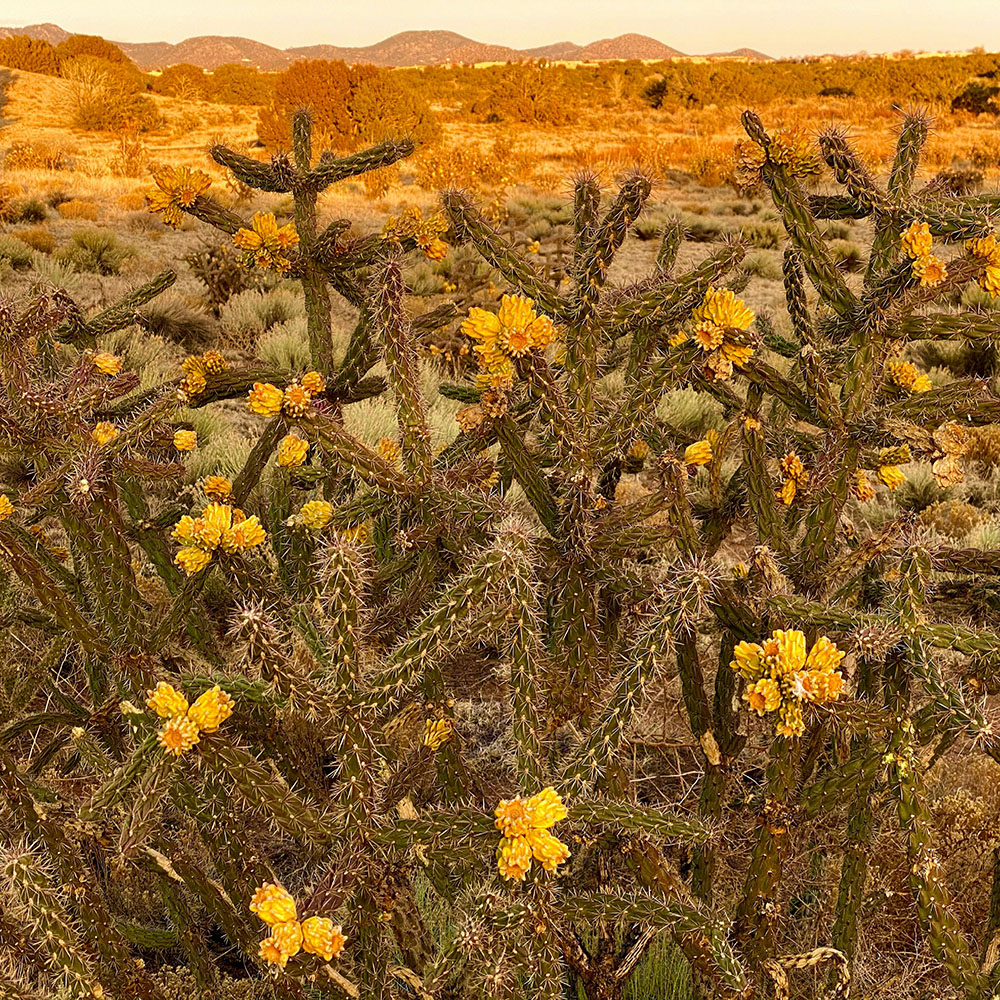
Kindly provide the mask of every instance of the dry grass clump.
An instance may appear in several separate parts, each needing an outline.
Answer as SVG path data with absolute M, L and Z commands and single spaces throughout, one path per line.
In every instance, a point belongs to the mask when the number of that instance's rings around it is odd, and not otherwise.
M 73 198 L 66 201 L 62 201 L 55 207 L 61 218 L 91 221 L 97 221 L 99 212 L 97 204 L 85 199 Z
M 57 239 L 50 231 L 43 227 L 37 225 L 36 227 L 13 229 L 9 235 L 19 240 L 35 251 L 45 254 L 51 254 L 57 246 Z

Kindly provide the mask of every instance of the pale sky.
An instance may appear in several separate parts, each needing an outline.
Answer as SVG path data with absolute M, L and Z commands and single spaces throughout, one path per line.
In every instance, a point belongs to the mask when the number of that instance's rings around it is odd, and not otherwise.
M 195 34 L 240 35 L 281 47 L 324 43 L 354 46 L 372 44 L 403 29 L 448 29 L 485 42 L 525 48 L 566 40 L 581 44 L 628 32 L 648 34 L 684 52 L 698 54 L 747 46 L 778 56 L 823 53 L 883 52 L 901 49 L 952 50 L 982 46 L 988 51 L 1000 51 L 1000 0 L 787 0 L 621 0 L 599 3 L 576 0 L 321 0 L 170 0 L 152 3 L 129 0 L 0 0 L 0 25 L 13 26 L 52 21 L 72 32 L 95 33 L 118 41 L 180 41 Z

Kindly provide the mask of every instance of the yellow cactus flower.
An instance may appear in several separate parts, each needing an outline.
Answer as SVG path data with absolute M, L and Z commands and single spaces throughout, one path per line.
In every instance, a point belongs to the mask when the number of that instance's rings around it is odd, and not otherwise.
M 993 297 L 1000 297 L 1000 265 L 990 265 L 985 270 L 979 280 L 981 287 Z
M 158 214 L 167 225 L 177 229 L 182 219 L 182 209 L 192 207 L 198 196 L 205 193 L 211 185 L 210 177 L 203 172 L 185 167 L 165 167 L 152 173 L 156 189 L 145 195 L 148 211 Z
M 555 872 L 560 864 L 564 863 L 570 856 L 569 848 L 546 829 L 535 828 L 529 831 L 525 838 L 534 859 L 540 862 L 546 871 Z
M 146 705 L 154 711 L 160 718 L 168 718 L 185 715 L 188 711 L 189 705 L 185 696 L 168 683 L 160 681 L 155 688 L 147 692 Z
M 435 751 L 451 738 L 454 731 L 452 722 L 448 719 L 426 719 L 423 738 L 423 745 Z
M 996 235 L 991 233 L 988 236 L 967 240 L 965 245 L 970 254 L 984 260 L 990 265 L 1000 267 L 1000 243 L 997 239 Z
M 159 734 L 158 739 L 162 746 L 170 753 L 179 756 L 192 748 L 200 739 L 197 725 L 186 716 L 178 715 L 170 718 Z
M 891 490 L 897 489 L 902 483 L 906 481 L 906 477 L 897 466 L 891 465 L 887 465 L 878 467 L 877 473 L 878 479 Z
M 283 408 L 288 415 L 297 418 L 303 417 L 308 411 L 312 402 L 312 397 L 310 393 L 301 383 L 293 382 L 286 389 L 283 396 Z
M 701 466 L 708 465 L 712 460 L 713 455 L 711 443 L 707 440 L 703 439 L 695 442 L 686 447 L 684 454 L 684 463 L 688 465 Z
M 279 227 L 273 213 L 256 212 L 252 218 L 250 229 L 240 228 L 233 238 L 234 245 L 244 251 L 242 263 L 247 267 L 254 266 L 263 269 L 273 269 L 282 273 L 288 270 L 292 261 L 284 253 L 298 243 L 299 238 L 294 225 L 290 223 Z
M 918 278 L 921 287 L 935 287 L 943 282 L 947 278 L 948 272 L 946 264 L 935 255 L 929 254 L 918 258 L 913 262 L 912 269 L 914 275 Z
M 755 314 L 731 290 L 709 287 L 702 302 L 692 313 L 692 318 L 696 324 L 707 323 L 720 327 L 741 330 L 747 330 L 754 322 Z
M 297 916 L 295 902 L 292 896 L 281 886 L 275 883 L 266 882 L 256 889 L 249 906 L 249 910 L 270 926 L 296 920 Z
M 915 261 L 930 255 L 933 243 L 933 239 L 929 231 L 929 223 L 913 220 L 901 236 L 902 249 L 905 254 Z
M 206 496 L 218 503 L 223 503 L 231 497 L 232 493 L 232 483 L 226 477 L 218 476 L 208 476 L 202 482 L 202 489 Z
M 818 173 L 820 169 L 820 158 L 814 139 L 801 129 L 794 127 L 777 129 L 772 136 L 765 156 L 773 163 L 784 166 L 790 175 L 800 179 Z
M 307 952 L 318 956 L 328 962 L 340 955 L 346 943 L 346 938 L 340 925 L 335 925 L 329 918 L 316 916 L 312 916 L 301 922 L 302 942 L 302 949 Z
M 187 576 L 193 576 L 200 572 L 208 566 L 212 557 L 211 552 L 197 547 L 185 546 L 178 551 L 174 560 Z
M 228 540 L 232 547 L 231 551 L 245 551 L 261 544 L 266 540 L 266 534 L 256 515 L 254 515 L 237 523 L 232 527 Z
M 734 648 L 734 658 L 730 665 L 731 669 L 736 670 L 747 680 L 759 676 L 763 668 L 765 654 L 761 645 L 741 640 Z
M 805 733 L 805 725 L 801 703 L 796 701 L 784 701 L 779 710 L 780 721 L 775 731 L 780 735 L 788 737 L 799 737 Z
M 724 344 L 725 332 L 723 328 L 712 323 L 706 321 L 698 323 L 693 332 L 693 339 L 703 351 L 710 352 L 719 349 Z
M 425 257 L 430 260 L 435 261 L 442 261 L 447 254 L 449 248 L 447 243 L 440 238 L 436 238 L 429 243 L 423 250 Z
M 523 835 L 512 838 L 503 838 L 498 848 L 498 870 L 505 879 L 523 881 L 532 863 L 532 849 Z
M 462 323 L 462 333 L 476 342 L 474 346 L 481 377 L 485 384 L 500 388 L 512 385 L 514 370 L 512 359 L 525 356 L 535 350 L 543 350 L 555 340 L 555 326 L 549 318 L 535 313 L 534 300 L 521 296 L 503 295 L 498 313 L 494 314 L 479 308 L 472 308 L 467 319 Z
M 287 468 L 299 467 L 303 464 L 307 456 L 309 445 L 307 441 L 294 434 L 288 434 L 280 441 L 277 451 L 277 465 Z
M 0 521 L 7 520 L 15 514 L 15 509 L 13 504 L 7 494 L 0 494 Z
M 540 792 L 530 797 L 527 802 L 527 807 L 531 820 L 531 825 L 536 828 L 550 828 L 555 822 L 565 819 L 568 814 L 566 807 L 561 797 L 552 786 L 548 786 Z
M 956 485 L 964 481 L 964 470 L 960 461 L 956 455 L 947 454 L 932 463 L 932 474 L 939 486 L 945 489 Z
M 550 833 L 549 828 L 556 822 L 567 817 L 566 807 L 558 793 L 550 786 L 525 800 L 518 796 L 511 800 L 502 800 L 495 811 L 495 825 L 503 835 L 498 848 L 498 868 L 503 878 L 522 880 L 530 868 L 533 859 L 539 861 L 545 870 L 554 872 L 570 855 L 569 848 Z
M 233 699 L 217 685 L 215 686 L 202 694 L 188 710 L 187 714 L 189 719 L 196 725 L 200 732 L 214 733 L 222 723 L 231 716 Z
M 195 519 L 185 514 L 175 525 L 171 536 L 176 540 L 187 545 L 197 545 L 199 542 L 196 532 L 198 531 L 198 524 Z
M 92 439 L 98 444 L 103 445 L 108 443 L 118 437 L 119 433 L 118 429 L 113 423 L 106 421 L 102 421 L 97 423 L 91 432 Z
M 266 963 L 278 965 L 283 968 L 286 966 L 289 956 L 281 951 L 272 934 L 261 941 L 259 949 L 259 955 Z
M 223 355 L 218 350 L 210 350 L 201 355 L 201 361 L 205 372 L 212 374 L 218 374 L 228 369 L 228 364 Z
M 181 383 L 180 388 L 181 392 L 189 399 L 195 399 L 204 392 L 207 387 L 207 382 L 204 374 L 199 371 L 194 371 L 186 374 Z
M 329 502 L 321 500 L 314 500 L 304 504 L 299 512 L 299 522 L 311 530 L 320 530 L 328 525 L 332 517 L 334 507 Z
M 309 371 L 302 376 L 300 383 L 311 395 L 315 396 L 320 394 L 325 391 L 326 385 L 325 377 L 319 371 Z
M 277 416 L 281 411 L 284 400 L 284 394 L 282 390 L 269 383 L 262 383 L 256 382 L 248 395 L 248 408 L 253 412 L 259 415 L 269 417 Z
M 913 392 L 920 393 L 928 391 L 933 387 L 930 377 L 926 374 L 920 374 L 915 379 L 911 388 Z
M 173 436 L 173 444 L 176 449 L 183 452 L 194 450 L 197 446 L 197 432 L 189 429 L 180 429 L 175 432 Z
M 768 712 L 775 711 L 781 703 L 781 694 L 779 685 L 774 679 L 767 677 L 746 686 L 742 696 L 752 710 L 761 716 Z
M 120 357 L 106 352 L 102 352 L 94 355 L 93 362 L 98 371 L 107 376 L 114 376 L 120 373 L 122 369 L 122 361 Z
M 854 493 L 858 500 L 864 502 L 870 500 L 876 495 L 876 491 L 864 470 L 858 469 L 855 473 Z
M 274 924 L 270 936 L 274 944 L 286 959 L 295 955 L 300 951 L 303 942 L 302 925 L 296 920 L 291 920 L 285 922 Z
M 670 337 L 667 342 L 670 347 L 674 348 L 682 345 L 689 339 L 688 335 L 684 330 L 679 330 Z

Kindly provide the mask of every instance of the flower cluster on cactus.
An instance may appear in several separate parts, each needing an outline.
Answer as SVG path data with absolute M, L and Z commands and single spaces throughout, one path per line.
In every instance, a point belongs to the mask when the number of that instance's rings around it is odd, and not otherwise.
M 172 537 L 183 545 L 175 556 L 175 563 L 190 577 L 207 567 L 217 549 L 230 553 L 243 552 L 258 546 L 266 539 L 266 535 L 256 515 L 248 517 L 239 509 L 224 503 L 213 502 L 206 506 L 198 517 L 184 516 L 174 525 Z
M 347 940 L 341 925 L 335 923 L 328 917 L 311 916 L 299 922 L 297 908 L 293 897 L 281 886 L 275 883 L 267 882 L 257 888 L 248 907 L 269 927 L 270 933 L 260 943 L 259 955 L 265 962 L 285 968 L 289 960 L 303 951 L 321 958 L 328 962 L 339 956 Z
M 291 259 L 285 254 L 299 243 L 299 237 L 293 222 L 279 226 L 273 213 L 255 212 L 252 218 L 250 228 L 240 228 L 233 237 L 233 243 L 243 252 L 242 259 L 244 266 L 275 270 L 280 273 L 286 272 L 291 266 Z
M 217 685 L 204 692 L 191 705 L 183 694 L 168 683 L 160 681 L 154 689 L 147 692 L 147 706 L 166 722 L 158 736 L 159 742 L 167 752 L 179 756 L 189 750 L 200 741 L 200 734 L 216 732 L 221 724 L 232 715 L 232 698 Z
M 383 239 L 391 241 L 398 245 L 408 239 L 412 240 L 428 259 L 438 262 L 444 258 L 448 250 L 448 243 L 441 237 L 447 232 L 448 223 L 440 213 L 435 213 L 426 219 L 420 206 L 411 206 L 404 209 L 398 217 L 390 216 L 384 225 L 381 234 Z
M 150 212 L 158 214 L 164 223 L 173 228 L 178 228 L 181 224 L 183 211 L 192 207 L 199 196 L 205 194 L 211 186 L 211 179 L 205 172 L 185 167 L 165 167 L 151 171 L 156 188 L 145 195 L 146 203 Z
M 269 417 L 276 416 L 283 411 L 287 415 L 294 418 L 301 418 L 307 413 L 314 397 L 322 393 L 326 385 L 324 375 L 315 371 L 310 371 L 297 380 L 293 381 L 283 390 L 270 383 L 255 382 L 248 396 L 247 403 L 249 409 L 256 414 Z
M 495 811 L 495 826 L 503 835 L 497 850 L 498 870 L 505 879 L 523 881 L 531 868 L 533 860 L 538 861 L 546 871 L 555 872 L 570 856 L 569 848 L 550 832 L 551 826 L 568 816 L 567 810 L 559 793 L 549 786 L 524 800 L 520 795 L 510 800 L 501 800 Z
M 503 295 L 497 314 L 474 306 L 462 326 L 462 332 L 475 342 L 474 351 L 477 357 L 478 371 L 477 380 L 480 386 L 501 389 L 511 389 L 516 376 L 515 359 L 527 357 L 532 351 L 542 351 L 555 340 L 556 334 L 552 320 L 536 312 L 533 299 L 516 295 Z
M 742 698 L 760 716 L 777 711 L 780 719 L 776 729 L 779 735 L 796 738 L 805 732 L 803 703 L 824 704 L 839 699 L 843 689 L 843 676 L 838 668 L 845 655 L 827 636 L 820 636 L 807 652 L 806 635 L 798 630 L 776 630 L 761 644 L 742 641 L 735 648 L 731 668 L 739 672 L 747 683 Z

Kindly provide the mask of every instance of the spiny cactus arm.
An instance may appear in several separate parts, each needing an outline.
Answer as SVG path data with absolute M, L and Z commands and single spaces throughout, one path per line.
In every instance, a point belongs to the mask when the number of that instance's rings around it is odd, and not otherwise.
M 470 622 L 485 613 L 491 621 L 496 612 L 494 607 L 507 606 L 510 599 L 509 580 L 512 569 L 510 552 L 502 540 L 484 548 L 470 569 L 443 593 L 430 612 L 416 626 L 409 638 L 390 652 L 386 659 L 386 664 L 359 695 L 359 709 L 386 708 L 394 703 L 421 680 L 427 667 L 438 654 L 459 636 L 467 635 Z
M 503 455 L 509 463 L 514 476 L 545 529 L 552 535 L 560 534 L 561 517 L 558 505 L 550 487 L 524 440 L 524 434 L 510 414 L 505 414 L 495 422 L 497 437 Z
M 543 726 L 537 708 L 540 698 L 538 683 L 542 667 L 542 650 L 537 593 L 533 582 L 526 535 L 512 533 L 510 537 L 511 551 L 511 587 L 514 612 L 510 635 L 512 728 L 517 756 L 516 772 L 519 789 L 533 793 L 543 787 L 543 763 L 540 736 Z
M 56 339 L 86 347 L 93 347 L 97 338 L 130 325 L 136 322 L 138 309 L 159 295 L 174 284 L 178 275 L 172 270 L 166 270 L 130 293 L 112 306 L 88 320 L 84 320 L 80 323 L 68 325 L 56 331 Z
M 384 355 L 390 383 L 395 400 L 397 421 L 402 437 L 402 457 L 406 468 L 419 482 L 426 482 L 430 477 L 432 466 L 431 436 L 421 392 L 419 366 L 410 325 L 403 312 L 403 280 L 398 261 L 389 262 L 376 284 L 371 301 L 371 320 L 373 329 L 380 337 L 384 346 Z
M 868 217 L 871 212 L 870 206 L 861 205 L 855 198 L 844 195 L 811 195 L 808 200 L 809 211 L 817 220 L 840 219 L 860 219 Z
M 304 181 L 313 191 L 320 192 L 334 183 L 391 165 L 412 155 L 415 149 L 415 145 L 412 139 L 404 137 L 386 140 L 373 147 L 339 158 L 324 153 L 316 167 L 309 171 L 305 176 Z
M 681 324 L 703 299 L 708 288 L 716 284 L 746 257 L 746 247 L 737 241 L 727 240 L 690 271 L 675 279 L 666 276 L 650 285 L 642 284 L 633 289 L 626 289 L 605 307 L 600 310 L 600 322 L 605 328 L 613 330 L 617 340 L 647 325 L 651 325 L 665 331 L 669 335 L 676 331 L 671 327 Z
M 809 210 L 808 199 L 796 181 L 781 165 L 768 161 L 761 168 L 762 175 L 770 190 L 776 206 L 779 210 L 790 239 L 802 252 L 803 266 L 820 296 L 839 316 L 848 316 L 856 310 L 856 301 L 842 274 L 836 266 Z M 766 151 L 771 143 L 758 116 L 746 110 L 741 117 L 746 133 Z
M 984 312 L 966 311 L 959 314 L 937 313 L 904 316 L 898 323 L 890 325 L 885 332 L 887 336 L 915 340 L 933 339 L 978 340 L 990 340 L 995 338 L 997 333 L 997 319 L 995 314 Z
M 776 612 L 790 621 L 808 622 L 814 626 L 851 632 L 865 625 L 891 629 L 899 627 L 896 618 L 872 613 L 856 612 L 794 597 L 774 595 L 767 598 L 768 605 Z M 995 655 L 1000 652 L 1000 633 L 940 623 L 918 623 L 907 626 L 906 631 L 911 637 L 925 641 L 938 648 L 947 649 L 970 655 L 979 653 Z
M 191 974 L 198 989 L 207 992 L 217 985 L 217 974 L 212 955 L 202 934 L 198 919 L 190 901 L 182 890 L 179 881 L 165 875 L 149 861 L 147 866 L 170 919 L 176 931 L 180 947 L 186 957 Z
M 568 806 L 568 821 L 579 823 L 619 827 L 624 830 L 651 835 L 660 838 L 684 841 L 690 843 L 704 843 L 709 837 L 709 829 L 695 817 L 668 810 L 641 807 L 623 802 L 611 802 L 603 800 L 575 800 Z
M 681 222 L 675 218 L 665 222 L 656 259 L 656 270 L 665 275 L 669 275 L 675 266 L 677 255 L 684 239 L 684 228 Z
M 655 615 L 642 631 L 625 657 L 625 665 L 618 677 L 614 691 L 584 743 L 578 749 L 563 770 L 561 781 L 572 795 L 578 795 L 600 778 L 608 765 L 613 762 L 626 739 L 631 721 L 644 696 L 646 684 L 664 669 L 673 645 L 670 617 Z
M 554 319 L 565 319 L 563 305 L 555 289 L 539 275 L 511 243 L 498 234 L 483 218 L 464 194 L 456 191 L 448 191 L 442 196 L 445 209 L 450 216 L 458 238 L 471 241 L 482 258 L 499 272 L 504 279 L 522 294 L 534 300 L 542 312 Z
M 274 193 L 288 193 L 292 188 L 287 172 L 275 169 L 274 164 L 268 164 L 236 152 L 221 144 L 214 144 L 209 149 L 209 154 L 214 161 L 229 171 L 241 182 L 256 190 Z
M 638 217 L 651 191 L 651 183 L 648 177 L 637 171 L 625 180 L 615 200 L 600 223 L 592 226 L 580 253 L 577 275 L 576 307 L 571 330 L 584 325 L 594 311 L 601 288 L 605 283 L 609 266 L 626 238 L 630 227 Z M 576 355 L 568 341 L 568 357 L 575 359 Z
M 6 859 L 2 871 L 4 879 L 16 896 L 18 904 L 30 917 L 24 924 L 25 929 L 32 928 L 38 944 L 44 946 L 47 958 L 53 970 L 64 979 L 72 997 L 102 997 L 104 993 L 94 955 L 79 936 L 75 924 L 53 887 L 40 860 L 28 851 L 20 851 Z
M 325 414 L 315 413 L 309 426 L 316 434 L 321 447 L 330 458 L 351 469 L 365 482 L 389 492 L 406 494 L 413 491 L 413 484 L 410 479 L 374 451 L 369 449 L 343 428 L 342 424 Z
M 521 366 L 533 395 L 539 402 L 539 413 L 554 441 L 560 457 L 572 460 L 577 467 L 589 468 L 589 458 L 570 404 L 552 369 L 543 357 L 533 357 Z
M 787 248 L 784 252 L 782 262 L 782 271 L 787 309 L 795 334 L 803 344 L 812 344 L 814 340 L 814 330 L 809 309 L 800 252 L 795 248 Z
M 238 214 L 226 208 L 209 196 L 199 195 L 191 206 L 183 209 L 187 214 L 215 228 L 232 236 L 241 229 L 249 228 L 248 223 Z
M 800 388 L 775 369 L 758 358 L 751 358 L 740 370 L 752 384 L 756 385 L 767 394 L 779 400 L 790 412 L 806 422 L 822 425 L 825 421 L 806 395 Z
M 231 786 L 236 794 L 234 807 L 248 809 L 251 813 L 259 816 L 277 830 L 298 840 L 322 843 L 329 841 L 329 827 L 319 812 L 283 782 L 272 776 L 254 754 L 217 734 L 200 743 L 201 759 L 209 772 L 214 774 L 218 780 Z M 232 820 L 239 824 L 238 817 Z
M 845 187 L 849 195 L 867 215 L 875 211 L 883 211 L 886 206 L 886 199 L 876 183 L 874 178 L 857 153 L 848 143 L 845 131 L 835 127 L 827 129 L 819 138 L 819 144 L 823 157 L 832 170 L 838 183 Z
M 104 629 L 114 642 L 130 649 L 142 648 L 145 637 L 144 612 L 147 606 L 139 593 L 132 564 L 133 557 L 125 541 L 126 529 L 118 510 L 113 504 L 95 498 L 89 505 L 85 516 L 71 505 L 66 505 L 61 513 L 62 524 L 70 538 L 75 562 L 79 560 L 86 568 L 86 575 L 95 609 L 104 620 Z
M 1000 396 L 995 395 L 987 383 L 976 379 L 958 379 L 941 386 L 889 403 L 883 409 L 880 415 L 884 421 L 904 420 L 922 422 L 939 422 L 944 413 L 953 419 L 966 419 L 973 424 L 988 424 L 1000 420 Z
M 61 586 L 33 549 L 40 547 L 33 538 L 31 546 L 21 538 L 13 525 L 0 522 L 0 553 L 18 578 L 32 591 L 39 602 L 66 631 L 89 653 L 107 655 L 108 649 L 106 638 L 88 621 L 65 587 Z
M 949 894 L 938 873 L 939 867 L 932 848 L 931 818 L 925 803 L 925 795 L 921 776 L 909 746 L 907 723 L 905 719 L 890 747 L 889 780 L 897 798 L 900 827 L 906 838 L 907 851 L 911 863 L 910 880 L 917 907 L 917 915 L 933 955 L 943 965 L 952 985 L 970 1000 L 976 1000 L 986 994 L 987 981 L 985 973 L 981 971 L 972 944 L 967 940 L 953 911 Z
M 888 190 L 891 197 L 898 198 L 910 195 L 919 164 L 921 151 L 929 135 L 931 122 L 927 115 L 920 111 L 907 113 L 901 123 L 896 149 L 888 183 Z
M 575 272 L 579 270 L 581 257 L 598 219 L 601 193 L 597 176 L 591 173 L 583 173 L 574 179 L 574 234 L 573 267 Z

